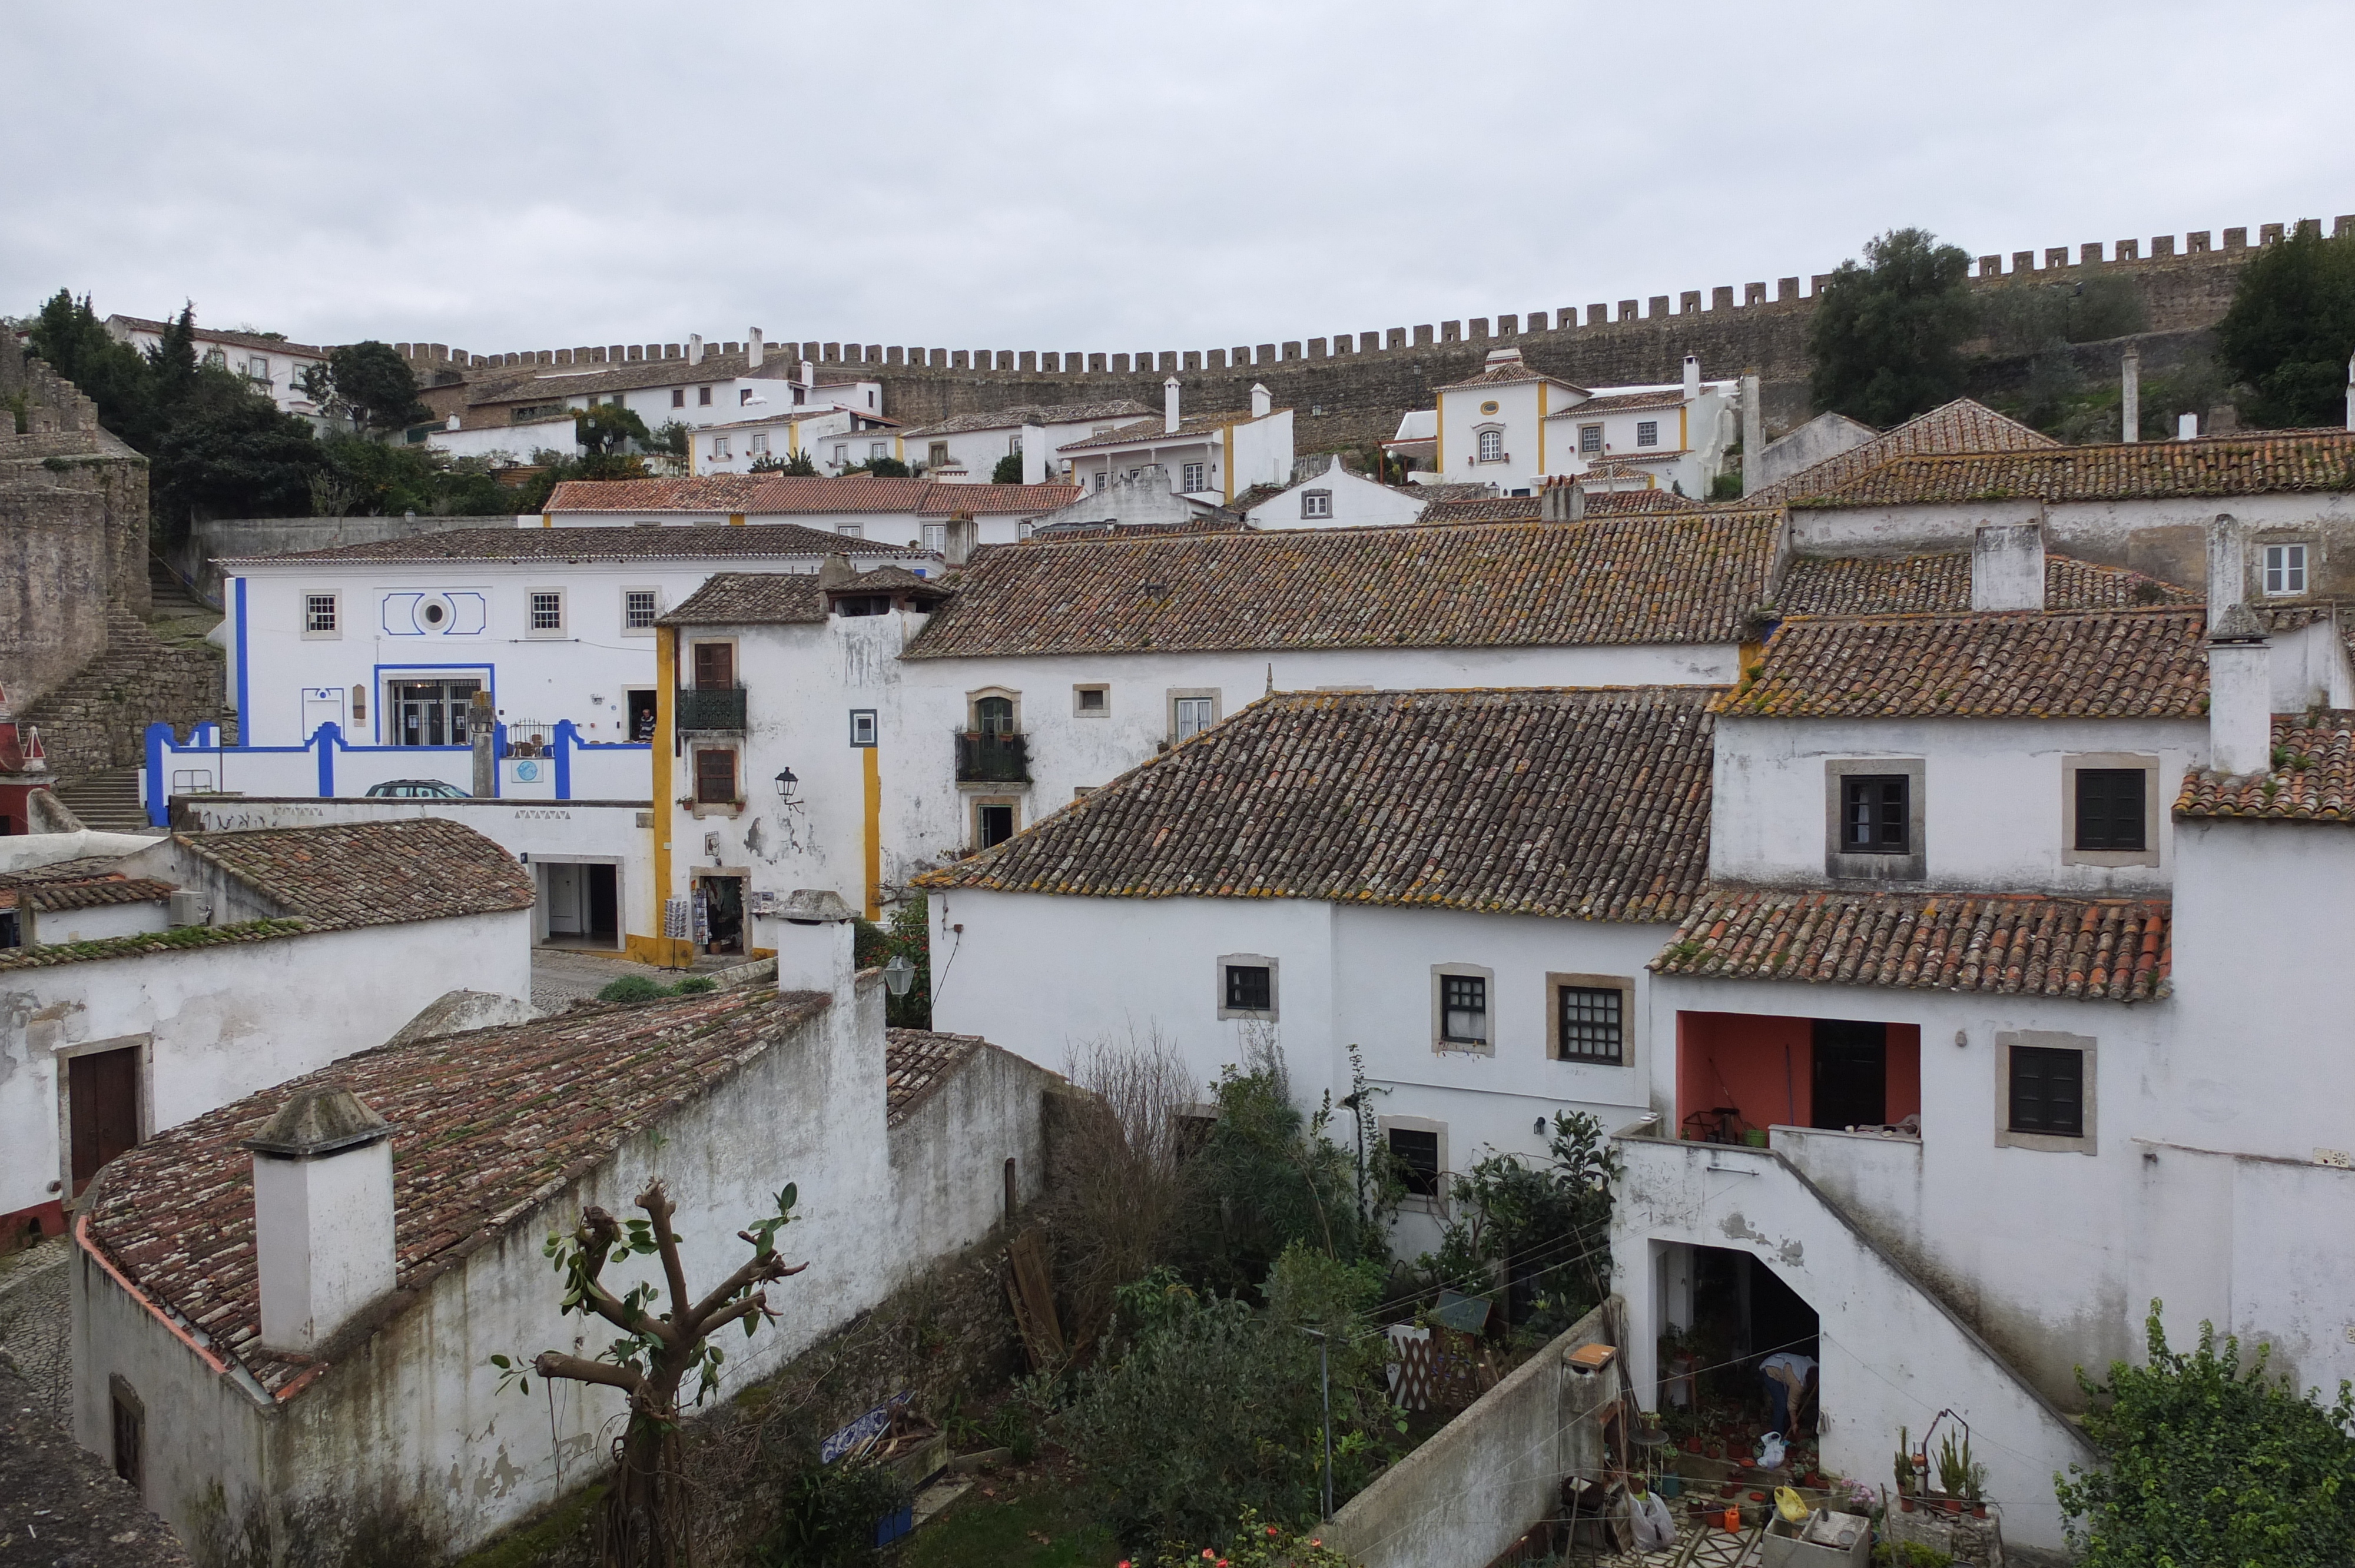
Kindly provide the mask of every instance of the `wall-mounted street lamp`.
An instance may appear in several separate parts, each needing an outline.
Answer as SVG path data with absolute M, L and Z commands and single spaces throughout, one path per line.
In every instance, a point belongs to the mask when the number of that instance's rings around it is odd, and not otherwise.
M 896 953 L 882 968 L 882 976 L 890 994 L 894 997 L 904 998 L 911 988 L 916 971 L 915 967 L 904 953 Z
M 788 766 L 775 776 L 774 783 L 782 804 L 789 806 L 797 803 L 798 799 L 797 792 L 799 781 L 796 776 Z

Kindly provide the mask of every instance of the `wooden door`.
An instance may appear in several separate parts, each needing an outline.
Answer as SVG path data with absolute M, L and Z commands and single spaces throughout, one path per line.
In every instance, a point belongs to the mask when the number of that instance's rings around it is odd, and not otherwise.
M 69 1098 L 71 1143 L 72 1195 L 79 1197 L 101 1166 L 138 1143 L 138 1051 L 135 1046 L 69 1058 Z

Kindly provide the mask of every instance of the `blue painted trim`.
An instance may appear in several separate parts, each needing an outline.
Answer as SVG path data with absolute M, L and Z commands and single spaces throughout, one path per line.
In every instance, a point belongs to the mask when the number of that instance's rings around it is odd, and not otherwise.
M 571 720 L 559 720 L 553 733 L 555 771 L 554 776 L 555 797 L 559 800 L 570 800 L 570 751 L 579 743 L 576 728 Z
M 250 667 L 248 625 L 248 579 L 241 576 L 236 579 L 235 597 L 235 635 L 237 650 L 237 704 L 241 742 L 249 742 L 255 736 L 254 721 L 250 704 Z
M 145 808 L 150 825 L 161 828 L 168 825 L 168 796 L 165 762 L 165 749 L 173 742 L 173 728 L 168 723 L 155 722 L 147 726 L 144 733 L 146 769 Z M 199 732 L 194 732 L 191 738 L 195 739 Z
M 320 799 L 333 799 L 335 795 L 335 752 L 340 741 L 340 726 L 332 721 L 323 722 L 312 737 L 317 751 L 317 792 Z
M 449 670 L 482 673 L 496 713 L 497 705 L 496 663 L 490 660 L 442 663 L 415 662 L 377 662 L 372 667 L 372 684 L 376 698 L 377 717 L 372 725 L 372 735 L 377 745 L 384 747 L 383 728 L 386 722 L 385 679 L 387 672 Z M 408 747 L 400 749 L 438 749 Z M 456 747 L 464 751 L 471 747 Z
M 494 742 L 493 798 L 499 798 L 503 792 L 503 770 L 497 767 L 497 763 L 505 758 L 506 752 L 506 727 L 503 722 L 494 719 Z

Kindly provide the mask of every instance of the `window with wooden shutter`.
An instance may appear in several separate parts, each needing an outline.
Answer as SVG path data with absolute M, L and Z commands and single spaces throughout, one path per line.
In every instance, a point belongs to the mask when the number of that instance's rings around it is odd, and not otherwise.
M 2146 773 L 2142 768 L 2080 768 L 2076 772 L 2076 850 L 2104 852 L 2138 852 L 2147 849 Z
M 695 643 L 693 655 L 696 686 L 700 689 L 726 689 L 734 685 L 733 644 L 722 642 Z
M 2009 1125 L 2010 1131 L 2071 1138 L 2083 1137 L 2083 1053 L 2073 1049 L 2013 1045 L 2010 1050 L 2010 1072 Z
M 699 805 L 731 805 L 737 801 L 737 754 L 734 748 L 707 747 L 695 752 L 696 799 Z

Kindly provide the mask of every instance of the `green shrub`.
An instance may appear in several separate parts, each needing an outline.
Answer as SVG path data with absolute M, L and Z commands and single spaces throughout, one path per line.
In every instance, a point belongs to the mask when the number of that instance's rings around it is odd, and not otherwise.
M 671 994 L 669 988 L 660 982 L 641 975 L 625 975 L 612 980 L 597 992 L 597 1001 L 608 1002 L 634 1003 L 655 1000 Z
M 2108 1462 L 2100 1471 L 2072 1466 L 2073 1479 L 2054 1478 L 2073 1546 L 2086 1568 L 2143 1568 L 2147 1565 L 2260 1564 L 2266 1568 L 2313 1568 L 2355 1562 L 2355 1390 L 2344 1380 L 2329 1407 L 2299 1394 L 2286 1378 L 2268 1379 L 2264 1346 L 2243 1372 L 2237 1339 L 2227 1337 L 2220 1352 L 2211 1324 L 2202 1322 L 2196 1350 L 2187 1355 L 2169 1349 L 2156 1299 L 2147 1320 L 2147 1365 L 2114 1362 L 2105 1385 L 2078 1374 L 2091 1404 L 2083 1427 Z
M 805 1460 L 785 1473 L 774 1522 L 753 1552 L 753 1561 L 761 1568 L 830 1568 L 870 1558 L 876 1521 L 907 1505 L 909 1489 L 894 1471 L 883 1466 L 840 1463 L 821 1466 Z
M 702 994 L 719 990 L 719 982 L 709 976 L 691 975 L 679 980 L 674 988 L 672 993 L 677 995 Z
M 1248 1072 L 1228 1066 L 1214 1090 L 1219 1112 L 1200 1147 L 1186 1160 L 1177 1253 L 1186 1275 L 1216 1293 L 1254 1294 L 1287 1247 L 1298 1241 L 1344 1262 L 1387 1258 L 1387 1244 L 1379 1215 L 1360 1215 L 1354 1156 L 1328 1138 L 1329 1109 L 1305 1116 L 1291 1101 L 1279 1067 L 1271 1054 Z

